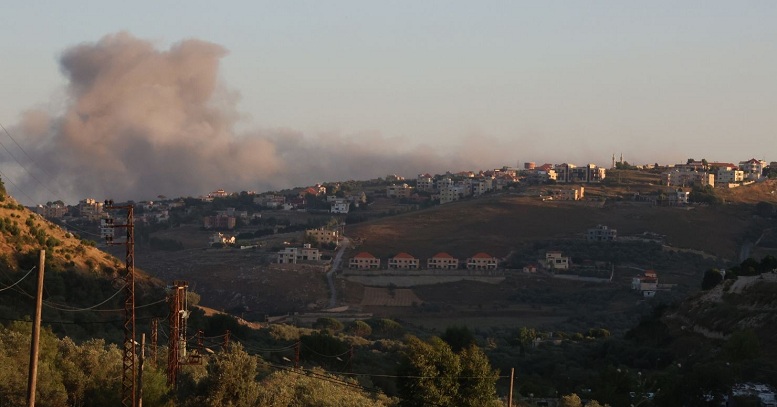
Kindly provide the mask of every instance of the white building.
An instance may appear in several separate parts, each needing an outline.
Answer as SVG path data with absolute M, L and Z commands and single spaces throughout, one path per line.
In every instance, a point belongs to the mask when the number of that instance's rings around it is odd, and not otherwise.
M 613 241 L 617 239 L 617 229 L 612 229 L 605 225 L 597 225 L 596 227 L 588 229 L 586 235 L 586 240 L 593 241 Z

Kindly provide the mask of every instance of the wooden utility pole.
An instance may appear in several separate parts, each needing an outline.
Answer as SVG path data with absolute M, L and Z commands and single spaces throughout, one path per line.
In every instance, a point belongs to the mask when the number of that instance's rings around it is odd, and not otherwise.
M 137 403 L 137 407 L 142 407 L 143 393 L 143 370 L 145 355 L 145 332 L 141 336 L 140 350 L 139 355 L 137 379 L 138 386 Z
M 514 368 L 511 368 L 510 381 L 509 393 L 508 402 L 508 407 L 513 407 L 513 402 L 512 404 L 513 396 L 514 376 Z
M 28 407 L 34 407 L 35 402 L 37 375 L 39 344 L 40 329 L 42 314 L 42 305 L 43 285 L 45 258 L 45 250 L 41 250 L 39 256 L 37 290 L 35 314 L 32 328 L 30 357 L 28 381 L 28 393 L 27 395 Z

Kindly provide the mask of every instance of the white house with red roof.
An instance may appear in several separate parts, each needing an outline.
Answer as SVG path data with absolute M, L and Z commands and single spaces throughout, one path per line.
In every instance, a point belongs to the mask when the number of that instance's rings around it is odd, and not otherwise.
M 642 292 L 644 297 L 654 297 L 658 286 L 658 278 L 656 272 L 653 270 L 645 270 L 643 274 L 635 276 L 632 280 L 632 289 L 637 290 Z
M 396 255 L 388 259 L 388 269 L 419 269 L 419 259 L 405 252 L 401 252 Z
M 742 161 L 739 163 L 739 167 L 745 174 L 745 178 L 755 180 L 762 178 L 764 169 L 767 165 L 766 161 L 758 160 L 754 158 L 746 161 Z
M 353 256 L 349 261 L 349 268 L 354 269 L 380 269 L 380 260 L 371 254 L 367 252 L 361 252 Z
M 457 269 L 459 266 L 459 259 L 456 258 L 449 254 L 444 252 L 440 252 L 432 257 L 427 259 L 427 269 Z
M 472 270 L 493 270 L 497 269 L 498 263 L 498 259 L 488 254 L 483 252 L 479 252 L 466 260 L 466 268 Z

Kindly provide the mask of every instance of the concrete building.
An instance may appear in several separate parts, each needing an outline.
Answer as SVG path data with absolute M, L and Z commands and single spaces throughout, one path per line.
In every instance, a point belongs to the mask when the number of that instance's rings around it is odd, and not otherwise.
M 349 268 L 354 269 L 380 269 L 380 260 L 371 254 L 367 252 L 361 252 L 353 256 L 349 261 Z
M 310 239 L 314 241 L 318 244 L 330 244 L 334 243 L 337 244 L 340 238 L 340 233 L 336 230 L 330 230 L 322 228 L 318 228 L 316 229 L 307 229 L 305 233 L 306 238 Z
M 481 252 L 474 255 L 466 260 L 466 268 L 472 270 L 493 270 L 497 269 L 498 265 L 498 259 L 485 253 Z
M 605 225 L 597 225 L 596 227 L 588 229 L 586 233 L 586 240 L 591 241 L 613 241 L 617 239 L 617 229 L 612 229 Z
M 388 269 L 419 269 L 419 259 L 407 253 L 401 252 L 396 255 L 388 259 Z
M 440 252 L 427 260 L 427 269 L 455 269 L 459 268 L 459 260 L 455 258 L 449 254 L 444 252 Z
M 287 247 L 278 252 L 277 262 L 280 264 L 295 264 L 302 261 L 321 261 L 321 253 L 317 248 L 313 248 L 310 244 L 306 244 L 301 247 Z
M 409 198 L 412 193 L 412 187 L 405 183 L 401 184 L 393 184 L 388 186 L 386 192 L 386 196 L 390 198 Z
M 752 159 L 746 161 L 742 161 L 739 163 L 739 167 L 744 173 L 744 179 L 757 180 L 763 177 L 763 171 L 767 166 L 766 161 L 754 159 L 753 157 Z
M 548 268 L 552 270 L 565 270 L 569 269 L 569 258 L 562 255 L 562 252 L 558 251 L 546 251 L 546 257 L 545 261 Z

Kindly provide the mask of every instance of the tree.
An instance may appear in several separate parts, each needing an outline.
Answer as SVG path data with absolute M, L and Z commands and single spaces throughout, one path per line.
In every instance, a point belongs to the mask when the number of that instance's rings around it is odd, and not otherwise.
M 349 324 L 346 328 L 346 332 L 350 334 L 355 336 L 366 337 L 372 335 L 372 329 L 365 321 L 356 320 Z
M 459 388 L 458 376 L 461 369 L 458 358 L 447 344 L 439 338 L 433 337 L 427 343 L 416 337 L 412 336 L 407 339 L 407 347 L 403 355 L 400 368 L 400 377 L 398 381 L 399 393 L 402 399 L 401 405 L 409 407 L 420 407 L 429 405 L 454 406 Z
M 714 269 L 709 269 L 705 271 L 701 285 L 702 290 L 709 290 L 713 288 L 722 282 L 724 278 L 722 273 L 718 269 L 712 268 Z
M 361 389 L 359 385 L 351 379 L 334 376 L 320 369 L 316 368 L 309 371 L 307 375 L 294 371 L 279 371 L 271 374 L 260 383 L 261 389 L 256 406 L 291 407 L 374 407 L 393 406 L 394 402 L 382 394 L 372 395 Z
M 451 347 L 454 352 L 459 352 L 463 349 L 471 345 L 475 344 L 475 339 L 473 334 L 467 327 L 462 325 L 462 326 L 449 326 L 441 337 Z
M 260 405 L 259 401 L 260 388 L 256 380 L 257 372 L 257 358 L 246 353 L 240 343 L 233 343 L 224 351 L 215 355 L 208 363 L 207 369 L 208 375 L 201 381 L 202 401 L 204 405 L 219 406 L 250 407 Z
M 313 328 L 324 330 L 331 332 L 334 332 L 342 330 L 344 326 L 342 322 L 334 318 L 328 317 L 317 318 L 317 321 L 313 324 Z
M 485 354 L 473 344 L 458 354 L 454 353 L 449 345 L 440 338 L 434 337 L 425 342 L 413 335 L 407 339 L 407 346 L 403 354 L 399 371 L 401 376 L 398 383 L 402 406 L 419 407 L 428 405 L 477 407 L 484 406 L 496 406 L 500 405 L 496 397 L 495 383 L 498 376 L 497 372 L 492 370 Z
M 478 407 L 487 406 L 496 402 L 497 398 L 495 385 L 498 378 L 498 372 L 491 369 L 490 363 L 484 352 L 478 347 L 473 344 L 466 348 L 459 354 L 461 369 L 459 384 L 459 390 L 457 406 L 472 407 Z
M 573 393 L 568 395 L 562 396 L 559 403 L 559 407 L 582 407 L 582 402 L 580 398 L 577 394 Z

